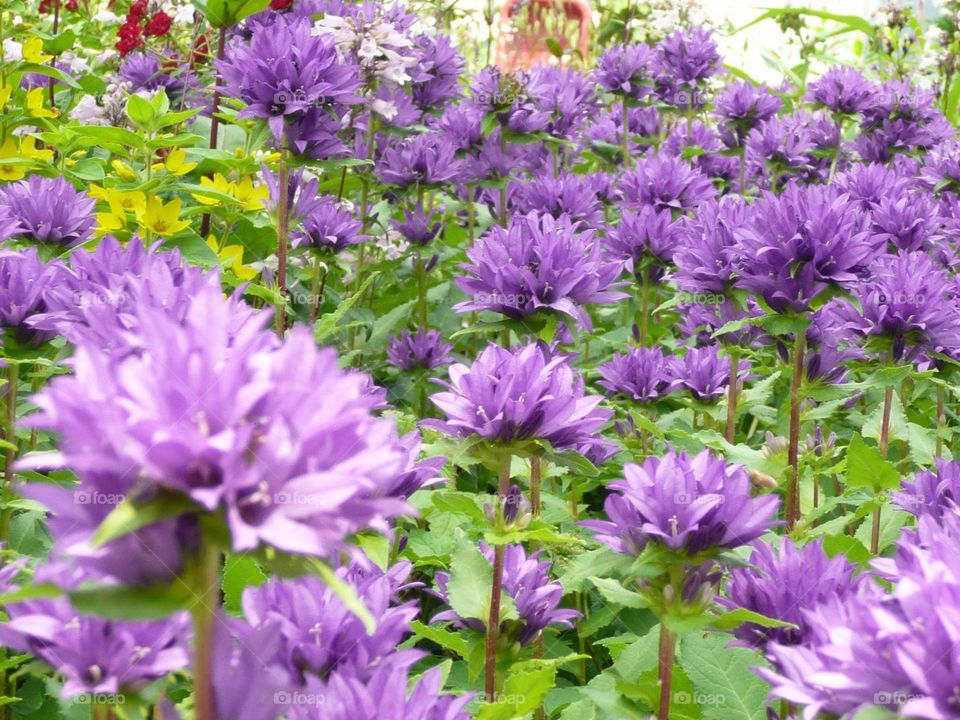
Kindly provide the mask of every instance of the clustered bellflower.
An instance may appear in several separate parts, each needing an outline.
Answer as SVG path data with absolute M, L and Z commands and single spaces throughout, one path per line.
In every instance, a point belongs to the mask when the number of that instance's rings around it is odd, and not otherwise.
M 93 212 L 96 200 L 78 191 L 62 177 L 50 179 L 35 174 L 26 179 L 0 188 L 0 208 L 5 208 L 18 225 L 14 238 L 37 243 L 62 250 L 80 245 L 92 237 L 95 221 Z

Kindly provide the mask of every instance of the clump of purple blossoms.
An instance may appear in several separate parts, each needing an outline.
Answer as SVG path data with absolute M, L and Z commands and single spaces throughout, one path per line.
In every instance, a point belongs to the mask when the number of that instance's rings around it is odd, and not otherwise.
M 901 155 L 911 155 L 919 151 L 926 151 L 953 137 L 954 129 L 937 107 L 937 101 L 932 92 L 914 86 L 907 80 L 890 80 L 878 86 L 872 104 L 862 114 L 861 133 L 855 143 L 856 150 L 864 160 L 871 162 L 886 163 Z
M 582 223 L 587 227 L 597 227 L 603 223 L 603 207 L 594 184 L 589 177 L 566 173 L 556 177 L 546 176 L 536 177 L 527 182 L 511 184 L 510 204 L 514 213 L 526 215 L 532 212 L 547 214 L 558 219 L 565 213 L 572 222 Z
M 431 400 L 446 416 L 445 420 L 424 420 L 423 425 L 457 437 L 478 436 L 492 443 L 506 446 L 533 440 L 545 440 L 558 450 L 577 449 L 592 440 L 593 436 L 611 417 L 611 411 L 598 407 L 602 397 L 585 394 L 583 381 L 570 364 L 567 356 L 554 356 L 540 344 L 525 345 L 509 350 L 490 343 L 471 365 L 455 364 L 449 368 L 450 383 L 442 383 L 448 390 L 431 396 Z
M 645 206 L 650 206 L 657 210 L 668 210 L 676 214 L 694 210 L 698 205 L 715 197 L 716 189 L 708 177 L 681 158 L 661 153 L 638 163 L 635 168 L 623 176 L 620 182 L 620 193 L 625 208 L 638 208 Z
M 597 61 L 593 76 L 598 86 L 608 92 L 637 101 L 642 100 L 652 92 L 655 55 L 648 45 L 640 43 L 610 47 L 604 51 Z
M 693 217 L 684 219 L 680 222 L 676 248 L 672 255 L 672 259 L 677 268 L 672 277 L 682 290 L 692 293 L 727 293 L 732 286 L 735 278 L 737 230 L 746 224 L 749 207 L 739 199 L 729 197 L 701 205 Z
M 752 83 L 741 80 L 727 85 L 715 98 L 713 111 L 719 121 L 720 138 L 729 149 L 742 147 L 748 134 L 761 123 L 775 116 L 782 106 L 782 100 L 773 94 L 764 86 L 756 86 Z
M 326 556 L 340 548 L 346 536 L 364 527 L 386 528 L 386 518 L 407 510 L 403 502 L 378 496 L 405 468 L 406 457 L 397 443 L 393 422 L 373 417 L 380 396 L 369 391 L 369 380 L 361 373 L 341 371 L 334 351 L 318 349 L 306 329 L 296 330 L 281 343 L 265 326 L 270 314 L 260 313 L 237 326 L 236 307 L 214 286 L 197 295 L 182 321 L 154 308 L 137 308 L 138 325 L 144 335 L 138 353 L 119 356 L 82 344 L 74 357 L 74 375 L 55 378 L 34 400 L 41 411 L 31 423 L 60 435 L 60 453 L 47 459 L 48 466 L 66 466 L 81 478 L 78 490 L 118 497 L 148 497 L 165 490 L 193 501 L 197 512 L 223 513 L 234 551 L 251 550 L 266 543 L 287 552 Z
M 608 484 L 609 488 L 617 493 L 608 496 L 603 508 L 609 520 L 586 520 L 581 524 L 595 533 L 597 539 L 617 552 L 629 555 L 639 555 L 649 543 L 658 544 L 683 556 L 691 556 L 730 549 L 749 543 L 764 534 L 773 524 L 779 502 L 777 496 L 751 497 L 751 481 L 741 465 L 729 465 L 706 449 L 692 458 L 683 452 L 678 453 L 671 448 L 661 457 L 648 457 L 642 465 L 628 464 L 624 466 L 624 479 Z
M 422 327 L 412 334 L 407 330 L 403 330 L 399 336 L 393 337 L 388 341 L 387 356 L 389 363 L 402 370 L 409 371 L 420 369 L 432 369 L 450 364 L 452 359 L 450 354 L 453 348 L 451 344 L 443 342 L 442 334 L 437 330 Z
M 918 517 L 929 517 L 938 522 L 947 514 L 960 512 L 960 464 L 954 461 L 936 457 L 934 471 L 922 470 L 914 475 L 912 480 L 905 480 L 902 484 L 902 489 L 892 495 L 893 501 L 903 509 Z
M 659 347 L 631 347 L 624 353 L 618 353 L 596 369 L 602 378 L 598 383 L 613 395 L 622 395 L 636 402 L 645 403 L 654 402 L 675 391 L 679 383 L 676 357 L 669 355 L 665 355 Z
M 720 357 L 718 345 L 689 348 L 681 359 L 674 366 L 677 374 L 678 388 L 686 388 L 696 401 L 709 403 L 720 399 L 729 385 L 731 365 L 729 357 Z M 742 359 L 738 366 L 738 381 L 743 382 L 749 374 L 750 364 Z
M 701 27 L 695 27 L 676 31 L 665 36 L 657 46 L 656 65 L 658 74 L 657 81 L 657 94 L 663 101 L 680 109 L 701 108 L 707 103 L 703 93 L 705 81 L 717 73 L 721 66 L 721 59 L 711 30 Z
M 638 211 L 624 210 L 617 226 L 608 232 L 603 241 L 606 252 L 611 258 L 623 263 L 626 270 L 630 272 L 640 281 L 645 277 L 654 282 L 659 282 L 673 259 L 674 253 L 680 241 L 680 223 L 674 220 L 670 210 L 658 210 L 650 206 L 644 206 Z
M 419 246 L 426 246 L 445 231 L 446 224 L 434 219 L 437 215 L 442 215 L 442 211 L 432 211 L 425 213 L 422 205 L 418 203 L 414 210 L 404 210 L 402 220 L 390 220 L 391 226 L 402 235 L 407 242 Z
M 237 117 L 265 120 L 276 142 L 285 141 L 296 153 L 319 159 L 343 154 L 347 149 L 337 136 L 340 126 L 340 118 L 350 106 L 361 101 L 356 95 L 359 83 L 356 67 L 341 62 L 332 36 L 313 34 L 312 24 L 305 18 L 278 17 L 274 23 L 255 27 L 249 43 L 238 37 L 229 45 L 226 60 L 216 62 L 222 78 L 221 90 L 224 94 L 247 103 Z
M 519 618 L 519 623 L 508 630 L 511 640 L 523 646 L 528 645 L 539 637 L 550 626 L 571 628 L 573 620 L 581 615 L 576 610 L 561 608 L 560 603 L 564 593 L 562 584 L 549 578 L 550 562 L 540 561 L 541 550 L 527 555 L 522 545 L 506 545 L 504 552 L 503 579 L 503 591 L 512 598 Z M 453 609 L 443 611 L 433 616 L 431 623 L 450 621 L 459 626 L 467 627 L 477 632 L 485 632 L 485 621 L 477 618 L 461 618 Z M 447 602 L 447 583 L 450 575 L 445 572 L 436 572 L 435 577 L 440 597 Z M 480 550 L 489 563 L 494 564 L 494 549 L 481 542 Z
M 444 106 L 460 96 L 459 79 L 465 65 L 464 59 L 452 44 L 448 36 L 440 34 L 431 36 L 425 34 L 419 36 L 414 43 L 418 61 L 415 76 L 411 85 L 412 100 L 419 109 L 425 112 L 429 112 Z
M 50 178 L 34 175 L 25 179 L 0 188 L 0 208 L 5 208 L 11 217 L 17 221 L 19 228 L 14 238 L 58 247 L 62 249 L 72 248 L 85 242 L 92 237 L 95 221 L 93 212 L 96 200 L 78 191 L 62 177 Z
M 403 189 L 414 185 L 418 187 L 437 186 L 455 182 L 461 173 L 461 162 L 455 158 L 453 146 L 437 133 L 423 133 L 390 144 L 384 151 L 377 163 L 375 171 L 380 180 L 386 184 Z
M 597 111 L 598 104 L 595 92 L 595 85 L 589 77 L 573 68 L 538 66 L 530 70 L 527 85 L 527 91 L 542 111 L 548 115 L 549 119 L 543 131 L 553 137 L 567 139 L 574 138 L 591 115 Z M 568 150 L 564 148 L 560 148 L 559 155 L 562 160 Z
M 604 258 L 599 241 L 592 230 L 584 229 L 565 216 L 555 219 L 550 215 L 531 214 L 513 217 L 508 228 L 494 226 L 467 251 L 468 263 L 462 266 L 468 275 L 456 278 L 457 286 L 472 299 L 454 306 L 459 313 L 489 310 L 519 321 L 546 310 L 568 316 L 588 330 L 593 322 L 583 305 L 611 303 L 627 296 L 611 289 L 620 271 L 620 264 Z
M 297 227 L 290 235 L 292 247 L 302 247 L 307 246 L 313 249 L 338 253 L 351 246 L 362 242 L 365 238 L 360 234 L 363 226 L 350 212 L 342 207 L 333 196 L 323 195 L 310 202 L 308 211 Z
M 59 261 L 44 263 L 39 257 L 36 248 L 27 248 L 21 251 L 0 248 L 0 332 L 5 332 L 15 343 L 27 345 L 38 345 L 52 338 L 53 333 L 36 329 L 31 321 L 49 309 L 51 292 L 58 286 L 66 282 L 67 271 Z
M 747 623 L 737 628 L 734 633 L 740 643 L 763 650 L 771 641 L 783 645 L 800 645 L 805 643 L 811 634 L 806 620 L 807 612 L 826 599 L 844 596 L 857 590 L 863 576 L 856 576 L 857 569 L 842 553 L 829 559 L 823 549 L 822 539 L 801 547 L 785 537 L 777 550 L 765 542 L 756 542 L 749 560 L 750 566 L 731 570 L 726 586 L 726 597 L 717 601 L 728 610 L 743 608 L 780 621 L 791 623 L 795 627 L 766 627 L 753 623 Z
M 866 79 L 860 72 L 851 67 L 840 65 L 829 68 L 820 78 L 809 84 L 807 96 L 808 101 L 818 106 L 826 108 L 835 114 L 850 115 L 861 113 L 873 105 L 876 88 L 874 84 Z
M 165 620 L 128 622 L 109 620 L 78 612 L 65 596 L 31 599 L 5 604 L 6 621 L 0 625 L 0 642 L 7 648 L 32 654 L 66 678 L 60 693 L 65 698 L 86 694 L 117 694 L 123 691 L 136 691 L 152 681 L 184 668 L 189 664 L 188 642 L 190 635 L 189 617 L 181 612 Z M 76 570 L 52 570 L 41 566 L 34 576 L 35 583 L 50 582 L 57 585 L 74 586 L 90 578 Z M 0 580 L 4 594 L 17 590 L 10 582 L 16 571 L 16 565 L 7 565 Z
M 757 294 L 776 313 L 804 312 L 818 296 L 830 287 L 849 286 L 855 283 L 873 258 L 875 252 L 866 217 L 846 196 L 829 187 L 804 187 L 792 185 L 780 195 L 766 194 L 752 206 L 746 224 L 736 230 L 738 260 L 737 265 L 737 286 Z

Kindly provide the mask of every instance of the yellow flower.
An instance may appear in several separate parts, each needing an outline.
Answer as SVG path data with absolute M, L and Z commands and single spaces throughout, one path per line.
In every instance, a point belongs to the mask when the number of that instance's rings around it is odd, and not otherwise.
M 218 256 L 222 267 L 230 270 L 239 279 L 245 281 L 256 277 L 257 271 L 244 265 L 243 262 L 243 247 L 239 245 L 228 245 L 219 250 L 217 239 L 212 234 L 207 239 L 207 244 Z
M 12 92 L 12 87 L 8 86 L 4 84 L 0 84 L 0 109 L 2 109 L 6 104 L 8 102 Z
M 53 151 L 49 149 L 38 149 L 35 147 L 36 143 L 36 137 L 27 135 L 22 137 L 20 141 L 19 153 L 21 157 L 37 160 L 45 162 L 50 162 L 53 158 Z
M 20 161 L 25 160 L 34 160 L 48 162 L 52 159 L 53 154 L 51 150 L 36 150 L 35 145 L 36 139 L 30 135 L 19 138 L 11 136 L 0 146 L 0 180 L 13 181 L 22 179 L 26 174 L 29 164 L 21 162 L 8 162 L 12 160 Z
M 126 192 L 113 189 L 106 191 L 107 197 L 105 198 L 110 206 L 112 214 L 120 216 L 130 213 L 138 216 L 146 209 L 146 196 L 143 192 L 135 191 L 128 191 Z
M 137 178 L 137 174 L 129 165 L 122 161 L 116 159 L 111 162 L 112 167 L 122 180 L 135 181 Z
M 180 176 L 184 175 L 189 172 L 197 166 L 196 162 L 185 163 L 186 151 L 178 148 L 169 152 L 163 163 L 154 164 L 153 168 L 158 171 L 164 169 L 171 175 Z
M 96 213 L 96 233 L 101 236 L 107 234 L 105 233 L 126 229 L 126 219 L 124 214 L 117 215 L 113 212 Z
M 223 194 L 233 196 L 234 185 L 227 180 L 225 176 L 220 173 L 215 173 L 213 179 L 206 177 L 202 177 L 200 181 L 201 186 L 217 191 Z M 220 202 L 218 199 L 199 194 L 192 194 L 195 199 L 202 204 L 207 205 L 215 205 Z
M 179 221 L 179 217 L 182 201 L 178 198 L 164 204 L 161 198 L 152 195 L 146 201 L 145 208 L 138 214 L 137 218 L 141 227 L 157 235 L 166 236 L 173 235 L 189 226 L 189 221 Z
M 264 200 L 269 196 L 269 188 L 265 185 L 255 186 L 251 177 L 248 176 L 243 178 L 240 182 L 235 184 L 233 194 L 236 199 L 244 209 L 250 211 L 259 210 L 264 208 Z
M 54 57 L 48 54 L 43 53 L 43 43 L 41 38 L 34 36 L 24 42 L 22 48 L 22 58 L 28 62 L 40 64 L 45 63 Z
M 57 116 L 58 112 L 54 109 L 49 110 L 43 107 L 44 95 L 44 88 L 39 87 L 27 92 L 26 99 L 26 108 L 30 115 L 37 118 L 52 118 Z

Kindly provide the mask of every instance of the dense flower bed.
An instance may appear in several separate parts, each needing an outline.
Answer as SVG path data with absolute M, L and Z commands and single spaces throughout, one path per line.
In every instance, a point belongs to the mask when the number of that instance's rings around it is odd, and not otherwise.
M 692 20 L 690 2 L 665 32 L 610 11 L 590 59 L 551 43 L 558 63 L 510 73 L 478 62 L 444 32 L 450 17 L 367 0 L 195 0 L 194 5 L 46 0 L 4 10 L 0 27 L 0 305 L 3 455 L 0 501 L 0 718 L 124 720 L 463 720 L 646 718 L 960 718 L 960 464 L 953 460 L 960 336 L 960 143 L 957 139 L 956 25 L 949 16 L 937 41 L 905 9 L 889 8 L 883 22 L 814 13 L 866 38 L 870 50 L 851 66 L 816 62 L 825 36 L 809 37 L 806 10 L 767 12 L 800 39 L 803 61 L 772 88 L 723 63 L 715 31 Z M 911 73 L 924 42 L 940 52 L 936 78 Z

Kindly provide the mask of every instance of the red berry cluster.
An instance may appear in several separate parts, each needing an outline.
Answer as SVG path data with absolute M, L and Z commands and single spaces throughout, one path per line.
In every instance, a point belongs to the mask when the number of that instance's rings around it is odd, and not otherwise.
M 130 52 L 143 46 L 145 36 L 162 37 L 169 32 L 173 19 L 163 11 L 156 11 L 151 17 L 147 18 L 148 8 L 148 0 L 136 0 L 131 5 L 124 23 L 118 30 L 119 41 L 115 44 L 122 57 Z

